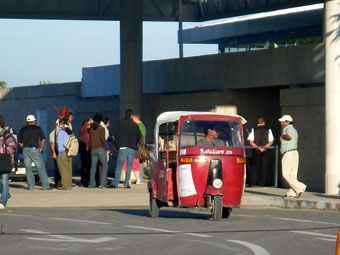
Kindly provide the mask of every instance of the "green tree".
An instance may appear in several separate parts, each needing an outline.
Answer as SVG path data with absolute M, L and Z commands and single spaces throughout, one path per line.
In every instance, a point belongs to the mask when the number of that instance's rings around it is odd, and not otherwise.
M 49 81 L 39 81 L 39 85 L 48 85 L 53 83 Z
M 1 81 L 0 79 L 0 88 L 6 88 L 7 86 L 6 82 L 5 81 Z

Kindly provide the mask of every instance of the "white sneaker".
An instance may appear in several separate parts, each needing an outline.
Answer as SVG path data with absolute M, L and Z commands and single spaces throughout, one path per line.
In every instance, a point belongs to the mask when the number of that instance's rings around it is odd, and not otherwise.
M 2 210 L 6 208 L 3 204 L 0 204 L 0 210 Z
M 137 180 L 136 184 L 143 184 L 143 181 L 139 180 Z

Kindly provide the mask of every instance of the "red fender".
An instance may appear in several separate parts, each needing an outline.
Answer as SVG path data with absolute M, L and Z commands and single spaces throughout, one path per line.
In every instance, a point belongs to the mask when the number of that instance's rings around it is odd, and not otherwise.
M 215 189 L 213 186 L 209 185 L 206 187 L 205 194 L 205 195 L 209 195 L 213 196 L 218 195 L 224 196 L 224 192 L 223 185 L 222 188 L 218 189 Z

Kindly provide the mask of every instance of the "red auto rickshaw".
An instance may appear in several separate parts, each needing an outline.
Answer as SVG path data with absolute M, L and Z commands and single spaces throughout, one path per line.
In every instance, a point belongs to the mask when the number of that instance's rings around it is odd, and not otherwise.
M 158 217 L 161 207 L 203 207 L 211 210 L 213 220 L 221 220 L 221 218 L 229 218 L 232 208 L 240 206 L 245 186 L 246 171 L 245 166 L 246 161 L 242 126 L 247 121 L 242 117 L 235 114 L 223 114 L 208 112 L 174 111 L 162 113 L 158 116 L 154 132 L 155 138 L 155 151 L 152 158 L 150 179 L 148 183 L 148 188 L 150 195 L 150 202 L 149 213 L 151 217 Z

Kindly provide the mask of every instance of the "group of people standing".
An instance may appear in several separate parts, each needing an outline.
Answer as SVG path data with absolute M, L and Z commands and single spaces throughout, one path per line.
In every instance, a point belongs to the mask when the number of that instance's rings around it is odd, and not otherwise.
M 138 115 L 134 115 L 131 109 L 125 110 L 125 118 L 119 122 L 114 131 L 113 137 L 108 130 L 110 123 L 107 118 L 103 118 L 101 114 L 96 114 L 93 119 L 84 121 L 80 133 L 80 153 L 82 165 L 81 168 L 81 182 L 85 187 L 94 188 L 97 186 L 100 188 L 108 188 L 107 176 L 109 164 L 114 158 L 116 162 L 115 177 L 112 184 L 113 188 L 118 188 L 118 185 L 124 164 L 126 165 L 126 171 L 124 184 L 124 188 L 131 188 L 130 183 L 130 178 L 133 162 L 135 158 L 139 161 L 138 152 L 138 143 L 145 143 L 146 130 L 144 125 L 140 120 Z M 137 178 L 137 184 L 141 183 L 143 176 L 143 170 L 142 163 L 140 163 L 138 171 L 134 172 Z M 96 186 L 96 172 L 99 177 Z
M 108 188 L 107 176 L 109 160 L 116 156 L 115 180 L 112 184 L 113 188 L 117 188 L 120 181 L 120 177 L 124 163 L 126 166 L 126 172 L 124 184 L 124 188 L 131 188 L 129 181 L 134 160 L 139 159 L 138 154 L 138 147 L 139 143 L 145 143 L 146 130 L 144 125 L 140 120 L 138 115 L 134 115 L 132 110 L 129 109 L 125 111 L 125 118 L 119 122 L 114 132 L 115 136 L 111 135 L 108 129 L 110 124 L 108 118 L 104 118 L 101 114 L 97 114 L 91 119 L 84 121 L 83 125 L 80 131 L 79 143 L 81 160 L 82 162 L 81 181 L 85 187 L 93 188 L 97 186 L 100 188 Z M 49 182 L 44 160 L 43 159 L 42 152 L 46 142 L 46 137 L 41 127 L 36 125 L 36 119 L 34 115 L 28 115 L 26 118 L 27 125 L 22 128 L 16 138 L 10 128 L 5 127 L 5 119 L 0 115 L 0 187 L 1 197 L 0 210 L 6 208 L 7 202 L 10 197 L 8 184 L 10 172 L 14 165 L 14 155 L 19 147 L 22 148 L 27 178 L 28 190 L 33 190 L 35 187 L 35 179 L 32 166 L 33 161 L 35 165 L 44 191 L 52 189 Z M 70 190 L 72 187 L 72 157 L 67 155 L 66 146 L 69 136 L 73 135 L 72 127 L 71 123 L 72 119 L 72 113 L 65 107 L 61 112 L 58 108 L 59 116 L 56 122 L 55 128 L 49 135 L 52 156 L 55 161 L 55 183 L 57 188 L 63 190 Z M 143 176 L 143 167 L 136 173 L 137 182 L 141 183 Z M 100 177 L 97 181 L 100 185 L 96 185 L 96 173 L 99 169 Z
M 282 157 L 281 164 L 282 162 L 282 176 L 286 181 L 290 187 L 285 197 L 298 198 L 302 196 L 306 189 L 306 185 L 298 181 L 297 177 L 299 161 L 298 146 L 298 133 L 293 124 L 293 118 L 289 115 L 283 115 L 278 121 L 280 122 L 282 129 L 282 133 L 280 137 L 281 148 L 280 150 Z M 257 126 L 252 129 L 248 137 L 249 144 L 253 147 L 252 162 L 249 179 L 249 186 L 257 186 L 264 187 L 266 183 L 266 179 L 268 171 L 268 165 L 269 159 L 268 148 L 273 144 L 274 140 L 273 134 L 270 128 L 267 127 L 263 117 L 259 117 L 257 120 Z

